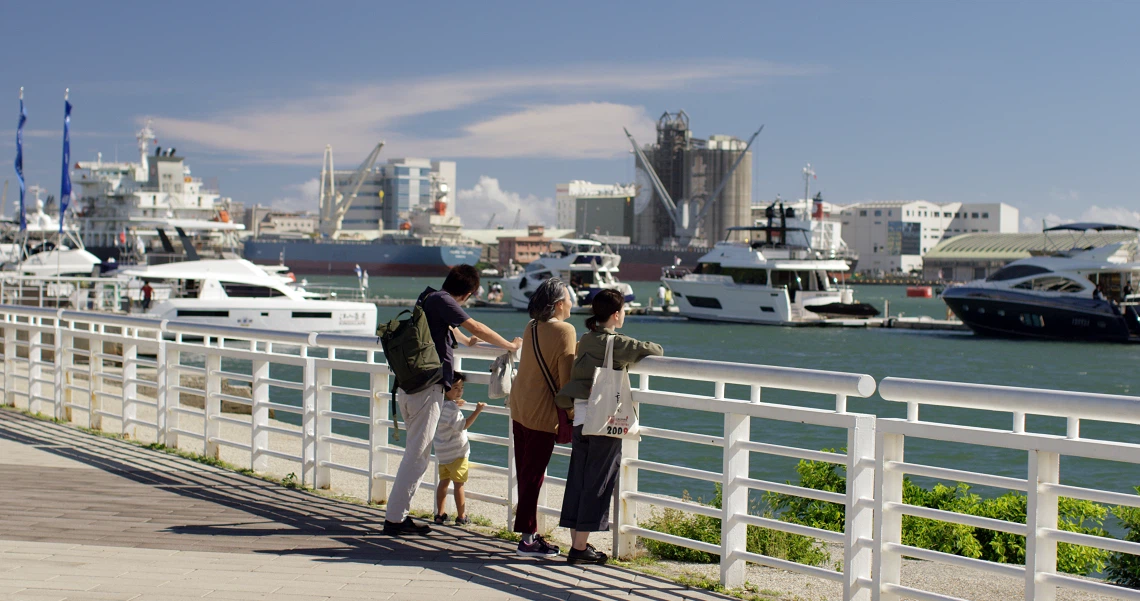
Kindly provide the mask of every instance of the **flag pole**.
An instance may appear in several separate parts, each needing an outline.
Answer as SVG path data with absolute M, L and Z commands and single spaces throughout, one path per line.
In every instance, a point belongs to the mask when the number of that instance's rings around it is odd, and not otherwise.
M 70 117 L 69 88 L 65 88 L 65 110 L 61 184 L 61 193 L 58 205 L 60 213 L 60 225 L 57 237 L 56 253 L 57 257 L 57 296 L 62 293 L 61 257 L 62 256 L 64 221 L 70 198 L 71 186 L 68 170 L 70 161 L 69 142 L 69 121 Z M 59 304 L 57 300 L 57 309 Z
M 23 101 L 24 89 L 21 85 L 19 92 L 20 113 L 17 134 L 17 153 L 15 165 L 20 188 L 19 224 L 20 234 L 16 260 L 18 265 L 22 268 L 25 256 L 27 241 L 26 212 L 26 184 L 23 172 L 23 164 L 22 141 L 24 125 L 27 119 Z

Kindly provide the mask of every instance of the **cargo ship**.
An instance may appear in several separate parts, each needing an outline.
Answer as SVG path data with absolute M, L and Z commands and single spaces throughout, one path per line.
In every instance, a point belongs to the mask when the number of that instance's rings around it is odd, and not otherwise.
M 477 245 L 455 244 L 438 244 L 433 240 L 412 236 L 386 236 L 372 240 L 325 240 L 260 237 L 247 239 L 244 243 L 243 257 L 252 262 L 265 265 L 283 263 L 298 275 L 354 275 L 357 266 L 375 276 L 442 276 L 454 265 L 479 263 L 483 248 Z

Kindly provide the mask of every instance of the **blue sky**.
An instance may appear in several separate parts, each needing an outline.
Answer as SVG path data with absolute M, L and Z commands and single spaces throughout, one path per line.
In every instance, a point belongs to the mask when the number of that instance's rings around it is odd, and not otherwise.
M 388 141 L 382 157 L 427 156 L 458 161 L 461 212 L 471 224 L 522 207 L 531 219 L 550 215 L 555 183 L 576 179 L 609 182 L 632 181 L 632 163 L 621 126 L 650 141 L 653 121 L 665 110 L 686 109 L 696 136 L 724 133 L 746 138 L 760 123 L 767 126 L 754 147 L 754 198 L 794 197 L 802 190 L 801 167 L 811 161 L 826 199 L 840 203 L 868 200 L 925 199 L 937 202 L 1006 202 L 1019 208 L 1027 227 L 1049 219 L 1099 218 L 1140 223 L 1135 167 L 1140 163 L 1135 23 L 1140 22 L 1140 5 L 1125 3 L 679 2 L 469 3 L 123 2 L 112 3 L 4 2 L 0 89 L 9 95 L 9 125 L 0 118 L 0 154 L 13 154 L 18 87 L 25 86 L 29 118 L 24 163 L 29 182 L 58 190 L 63 88 L 72 88 L 73 160 L 135 156 L 134 131 L 153 117 L 161 146 L 176 146 L 198 176 L 217 179 L 224 194 L 238 201 L 315 209 L 315 184 L 325 143 L 333 144 L 339 168 L 355 166 L 378 139 Z

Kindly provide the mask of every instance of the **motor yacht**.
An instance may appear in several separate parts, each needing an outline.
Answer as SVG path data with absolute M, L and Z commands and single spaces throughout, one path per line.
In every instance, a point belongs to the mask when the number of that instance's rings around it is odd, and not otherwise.
M 536 260 L 527 265 L 522 272 L 508 277 L 501 281 L 509 303 L 515 309 L 526 310 L 531 296 L 543 280 L 558 276 L 574 290 L 576 309 L 580 311 L 591 304 L 595 296 L 603 290 L 612 289 L 622 294 L 628 304 L 636 299 L 630 284 L 620 282 L 617 278 L 621 257 L 599 241 L 584 239 L 553 239 L 552 243 L 553 251 L 542 255 Z
M 1135 262 L 1136 245 L 1124 242 L 1091 249 L 1074 249 L 1049 255 L 1034 256 L 1013 262 L 984 279 L 948 288 L 942 294 L 942 298 L 957 317 L 977 334 L 991 336 L 1038 339 L 1128 342 L 1140 342 L 1140 296 L 1134 292 L 1140 281 L 1140 263 Z
M 161 319 L 206 323 L 216 325 L 275 330 L 370 335 L 375 333 L 377 322 L 377 309 L 372 303 L 310 299 L 304 291 L 285 284 L 280 277 L 268 274 L 263 268 L 243 259 L 215 259 L 123 267 L 115 275 L 132 281 L 130 295 L 133 311 L 142 310 L 146 316 Z M 143 282 L 150 282 L 153 290 L 150 307 L 141 308 Z
M 851 289 L 841 285 L 829 274 L 847 272 L 849 263 L 840 258 L 825 258 L 810 246 L 811 230 L 772 223 L 767 226 L 729 228 L 727 239 L 716 244 L 711 251 L 702 257 L 694 271 L 673 267 L 663 268 L 662 281 L 671 291 L 680 314 L 691 319 L 777 325 L 804 325 L 817 324 L 830 317 L 867 317 L 879 314 L 872 306 L 854 302 Z
M 73 276 L 90 276 L 98 273 L 101 261 L 85 249 L 74 223 L 68 222 L 61 228 L 58 215 L 49 215 L 44 210 L 44 201 L 38 197 L 40 188 L 32 186 L 32 190 L 35 195 L 35 210 L 25 216 L 26 227 L 20 231 L 18 222 L 5 223 L 3 235 L 4 242 L 0 244 L 0 272 L 16 275 L 26 275 L 44 277 Z

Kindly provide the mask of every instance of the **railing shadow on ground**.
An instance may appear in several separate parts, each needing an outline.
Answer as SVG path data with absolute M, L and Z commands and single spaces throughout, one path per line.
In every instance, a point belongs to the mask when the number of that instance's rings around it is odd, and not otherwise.
M 584 568 L 569 566 L 562 561 L 546 562 L 515 557 L 512 544 L 480 534 L 453 527 L 439 527 L 427 537 L 392 538 L 380 533 L 385 513 L 382 508 L 354 504 L 211 466 L 116 439 L 101 437 L 6 410 L 0 412 L 0 439 L 24 444 L 145 486 L 249 514 L 276 525 L 268 528 L 258 521 L 172 525 L 161 531 L 166 534 L 229 537 L 295 537 L 336 543 L 326 547 L 316 545 L 277 549 L 252 549 L 254 553 L 307 557 L 326 562 L 414 566 L 534 601 L 584 596 L 599 599 L 627 599 L 631 593 L 655 597 L 699 599 L 725 599 L 729 597 L 698 590 L 658 577 L 620 567 Z

